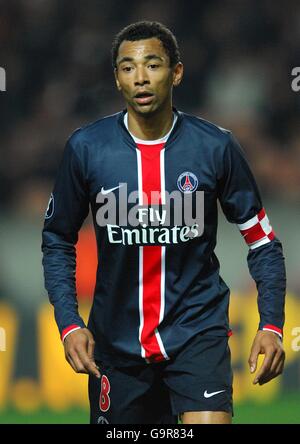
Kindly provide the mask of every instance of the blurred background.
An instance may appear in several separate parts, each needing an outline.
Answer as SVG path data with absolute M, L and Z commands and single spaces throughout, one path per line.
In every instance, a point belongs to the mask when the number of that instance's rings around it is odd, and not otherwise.
M 43 284 L 40 245 L 44 214 L 66 140 L 75 129 L 100 117 L 117 112 L 125 106 L 115 88 L 110 56 L 111 43 L 115 33 L 128 24 L 142 19 L 162 21 L 177 35 L 185 70 L 184 81 L 174 94 L 174 104 L 178 109 L 200 116 L 232 130 L 243 147 L 257 180 L 271 224 L 283 244 L 288 276 L 288 287 L 284 343 L 287 355 L 285 374 L 263 387 L 252 386 L 247 363 L 248 356 L 258 323 L 255 286 L 249 275 L 246 262 L 247 248 L 236 227 L 228 224 L 220 212 L 217 254 L 221 263 L 221 275 L 232 290 L 230 317 L 234 334 L 230 339 L 234 372 L 235 422 L 262 423 L 300 423 L 300 262 L 299 258 L 300 184 L 300 93 L 292 90 L 292 69 L 300 65 L 300 4 L 298 0 L 219 0 L 202 1 L 166 0 L 162 2 L 153 0 L 2 0 L 0 4 L 0 66 L 6 70 L 6 91 L 0 93 L 0 246 L 0 423 L 72 422 L 85 423 L 89 421 L 86 375 L 75 375 L 64 359 L 63 349 Z M 77 288 L 81 314 L 87 320 L 93 292 L 96 263 L 93 233 L 88 219 L 81 231 L 78 246 Z

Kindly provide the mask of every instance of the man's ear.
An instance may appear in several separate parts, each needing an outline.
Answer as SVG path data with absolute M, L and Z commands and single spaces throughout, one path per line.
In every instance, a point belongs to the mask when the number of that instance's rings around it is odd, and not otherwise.
M 117 68 L 114 68 L 114 73 L 116 85 L 118 90 L 121 91 L 121 86 L 118 79 L 117 72 Z
M 183 69 L 183 64 L 180 62 L 176 64 L 173 70 L 173 86 L 175 87 L 179 85 L 183 77 L 184 67 Z

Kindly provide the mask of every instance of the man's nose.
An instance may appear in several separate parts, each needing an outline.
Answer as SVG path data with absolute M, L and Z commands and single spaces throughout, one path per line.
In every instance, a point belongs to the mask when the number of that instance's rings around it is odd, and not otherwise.
M 135 86 L 141 85 L 148 84 L 150 83 L 149 79 L 146 73 L 144 68 L 141 67 L 136 69 L 135 84 Z

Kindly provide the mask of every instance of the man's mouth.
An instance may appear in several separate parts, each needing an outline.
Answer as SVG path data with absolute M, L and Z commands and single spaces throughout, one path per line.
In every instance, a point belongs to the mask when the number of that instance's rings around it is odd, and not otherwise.
M 154 95 L 152 93 L 148 92 L 138 92 L 134 97 L 134 99 L 137 103 L 142 105 L 151 103 L 153 99 Z

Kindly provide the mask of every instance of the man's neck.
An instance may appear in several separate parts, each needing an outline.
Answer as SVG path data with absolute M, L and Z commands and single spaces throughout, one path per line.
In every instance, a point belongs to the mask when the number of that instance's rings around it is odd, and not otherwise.
M 170 130 L 172 126 L 173 122 L 173 111 L 171 107 L 163 113 L 159 113 L 151 116 L 138 115 L 128 108 L 128 128 L 130 132 L 136 137 L 143 140 L 156 140 L 161 138 L 165 136 Z

